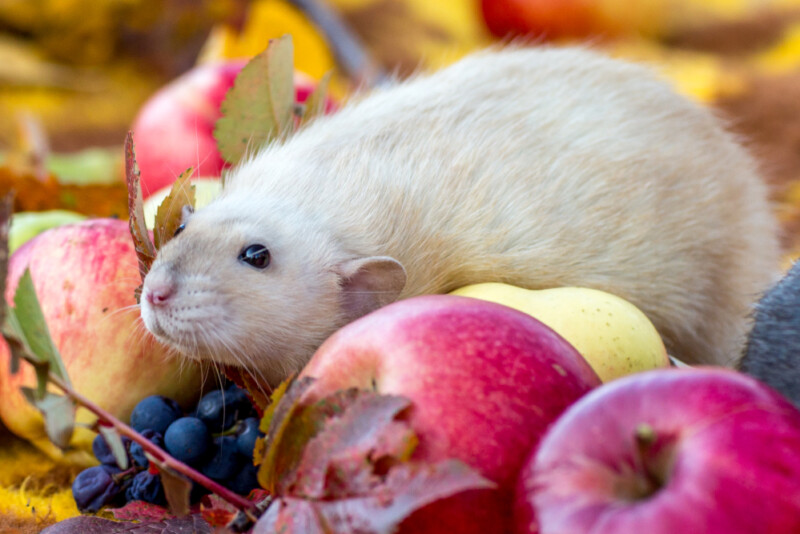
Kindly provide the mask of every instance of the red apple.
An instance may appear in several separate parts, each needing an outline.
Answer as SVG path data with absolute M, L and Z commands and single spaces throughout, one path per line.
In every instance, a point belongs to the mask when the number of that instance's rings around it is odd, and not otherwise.
M 583 37 L 609 30 L 598 18 L 597 0 L 481 0 L 481 8 L 484 19 L 490 31 L 498 37 L 525 35 L 550 38 Z
M 53 341 L 60 351 L 69 376 L 75 389 L 126 422 L 135 404 L 149 394 L 165 394 L 188 406 L 197 398 L 200 387 L 200 374 L 195 366 L 170 356 L 167 349 L 153 340 L 141 325 L 133 291 L 141 281 L 127 221 L 108 219 L 95 219 L 51 229 L 28 241 L 13 254 L 10 260 L 6 301 L 11 303 L 19 279 L 25 268 L 29 268 Z M 33 367 L 23 362 L 17 375 L 10 375 L 8 346 L 0 341 L 0 418 L 11 431 L 35 444 L 52 456 L 59 457 L 60 453 L 46 437 L 41 416 L 23 397 L 18 388 L 36 384 Z M 72 441 L 81 462 L 80 452 L 89 450 L 94 433 L 85 428 L 77 427 Z M 95 416 L 81 409 L 77 418 L 79 422 L 92 423 Z
M 476 491 L 440 501 L 417 512 L 403 523 L 403 532 L 503 532 L 509 529 L 512 491 L 517 474 L 528 453 L 551 422 L 570 404 L 601 381 L 575 349 L 548 327 L 528 315 L 499 304 L 447 294 L 406 299 L 380 309 L 340 329 L 321 346 L 301 374 L 317 378 L 302 400 L 309 403 L 342 388 L 357 387 L 406 397 L 413 402 L 409 420 L 420 440 L 413 458 L 433 462 L 450 458 L 461 459 L 498 485 L 498 491 Z
M 213 133 L 215 123 L 221 115 L 220 106 L 227 92 L 232 86 L 237 75 L 247 61 L 241 60 L 206 64 L 194 68 L 167 85 L 151 97 L 142 107 L 132 126 L 136 144 L 136 155 L 141 174 L 141 182 L 144 198 L 170 185 L 183 172 L 190 167 L 195 168 L 195 176 L 206 178 L 219 177 L 226 164 L 219 153 Z M 316 84 L 308 75 L 297 72 L 295 76 L 297 102 L 304 102 Z M 334 105 L 330 100 L 326 105 L 326 111 L 332 110 Z
M 521 472 L 516 499 L 516 533 L 625 534 L 671 534 L 680 533 L 739 534 L 749 533 L 794 534 L 800 532 L 800 413 L 789 402 L 763 384 L 733 371 L 712 368 L 656 370 L 618 379 L 585 396 L 557 420 Z

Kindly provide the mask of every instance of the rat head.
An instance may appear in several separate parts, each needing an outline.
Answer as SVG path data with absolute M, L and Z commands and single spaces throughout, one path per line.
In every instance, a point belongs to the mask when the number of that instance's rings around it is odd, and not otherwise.
M 405 284 L 406 274 L 400 263 L 389 257 L 363 257 L 342 249 L 335 237 L 296 210 L 261 200 L 223 197 L 195 213 L 185 210 L 183 223 L 173 239 L 163 246 L 144 282 L 141 303 L 141 315 L 147 328 L 159 340 L 191 358 L 245 367 L 273 385 L 300 369 L 326 337 L 342 325 L 396 299 Z

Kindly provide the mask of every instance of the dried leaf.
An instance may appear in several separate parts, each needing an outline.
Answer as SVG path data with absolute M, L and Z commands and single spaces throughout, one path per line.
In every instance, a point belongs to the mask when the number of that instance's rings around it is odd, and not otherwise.
M 190 179 L 193 174 L 193 169 L 189 168 L 180 175 L 173 184 L 167 197 L 160 203 L 155 216 L 154 234 L 155 250 L 159 249 L 167 242 L 174 237 L 175 233 L 182 221 L 183 207 L 188 206 L 193 210 L 195 206 L 195 186 L 190 184 Z
M 36 359 L 49 364 L 51 372 L 69 384 L 68 376 L 59 352 L 52 340 L 40 305 L 38 300 L 29 269 L 26 268 L 18 283 L 14 297 L 14 308 L 8 310 L 9 322 L 24 345 Z
M 313 91 L 308 96 L 304 104 L 304 112 L 300 124 L 303 125 L 309 122 L 314 118 L 325 113 L 325 106 L 328 94 L 328 88 L 332 73 L 330 70 L 322 77 Z
M 240 367 L 222 365 L 221 368 L 226 377 L 235 383 L 240 387 L 247 391 L 249 398 L 256 408 L 259 415 L 263 415 L 265 410 L 270 404 L 270 396 L 272 389 L 269 385 L 263 383 L 250 373 Z M 287 379 L 287 385 L 292 380 Z
M 148 232 L 145 221 L 139 169 L 135 157 L 135 152 L 132 133 L 128 132 L 125 143 L 125 156 L 126 178 L 128 193 L 128 205 L 130 229 L 139 265 L 140 275 L 143 281 L 155 258 L 156 252 Z M 139 290 L 137 290 L 137 303 L 139 299 Z
M 291 497 L 285 497 L 275 501 L 256 525 L 254 534 L 277 532 L 285 534 L 347 532 L 358 532 L 362 534 L 394 534 L 399 525 L 415 511 L 434 502 L 468 490 L 492 489 L 495 485 L 458 460 L 448 460 L 431 465 L 420 463 L 408 463 L 392 467 L 383 483 L 375 486 L 365 493 L 327 500 L 308 500 Z
M 273 396 L 276 400 L 269 408 L 264 417 L 269 423 L 265 440 L 266 445 L 258 475 L 259 484 L 272 494 L 278 493 L 279 485 L 286 475 L 292 471 L 300 461 L 305 444 L 314 434 L 309 435 L 309 430 L 298 423 L 299 419 L 293 416 L 300 409 L 299 400 L 308 387 L 312 384 L 313 379 L 307 377 L 293 382 L 283 394 L 283 384 L 278 388 Z
M 159 473 L 170 512 L 176 516 L 181 517 L 190 514 L 190 494 L 192 486 L 190 482 L 179 474 L 175 472 L 157 459 L 150 455 L 146 455 L 149 461 L 158 468 Z
M 315 499 L 320 499 L 365 491 L 376 482 L 387 468 L 400 462 L 408 461 L 418 442 L 416 435 L 406 422 L 395 421 L 401 414 L 411 406 L 411 402 L 403 397 L 382 395 L 362 390 L 341 416 L 329 419 L 322 430 L 308 442 L 291 488 L 292 495 Z
M 101 423 L 98 427 L 100 432 L 103 436 L 111 451 L 119 467 L 124 470 L 128 468 L 129 464 L 128 455 L 127 451 L 120 435 L 114 426 L 106 426 Z
M 266 142 L 287 134 L 293 129 L 295 97 L 293 47 L 291 36 L 285 35 L 278 39 L 271 40 L 266 50 L 251 60 L 239 73 L 232 88 L 228 92 L 221 106 L 222 117 L 216 123 L 214 133 L 220 152 L 225 160 L 232 165 L 238 163 L 251 147 L 262 147 Z
M 211 534 L 214 529 L 198 515 L 193 515 L 187 517 L 166 519 L 159 521 L 125 522 L 119 522 L 92 516 L 81 516 L 68 519 L 55 524 L 43 530 L 41 534 L 187 534 Z
M 20 389 L 28 401 L 37 407 L 44 417 L 46 433 L 51 442 L 62 449 L 68 449 L 74 429 L 76 405 L 73 400 L 68 397 L 47 392 L 43 399 L 39 399 L 33 389 L 24 387 Z

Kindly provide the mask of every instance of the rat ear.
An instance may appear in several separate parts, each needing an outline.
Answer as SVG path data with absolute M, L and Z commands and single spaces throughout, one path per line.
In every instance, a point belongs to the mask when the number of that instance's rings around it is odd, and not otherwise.
M 339 265 L 338 271 L 341 278 L 342 299 L 342 307 L 349 320 L 353 320 L 396 300 L 406 283 L 406 273 L 404 267 L 396 259 L 386 256 L 375 256 L 348 260 Z

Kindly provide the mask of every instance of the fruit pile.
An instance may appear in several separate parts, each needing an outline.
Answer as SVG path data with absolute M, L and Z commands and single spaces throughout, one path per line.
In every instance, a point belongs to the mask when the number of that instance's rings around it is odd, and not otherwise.
M 256 439 L 260 436 L 259 423 L 252 405 L 245 392 L 233 384 L 226 388 L 212 391 L 203 396 L 193 411 L 187 416 L 173 399 L 158 395 L 148 396 L 138 403 L 131 414 L 130 425 L 146 438 L 176 458 L 237 493 L 246 495 L 253 489 L 258 488 L 257 468 L 252 461 Z M 102 506 L 113 505 L 121 506 L 130 501 L 139 500 L 160 505 L 166 505 L 164 490 L 156 468 L 151 466 L 148 458 L 141 446 L 126 437 L 121 438 L 128 460 L 128 467 L 122 470 L 104 435 L 100 432 L 92 442 L 92 449 L 100 465 L 83 470 L 75 479 L 72 488 L 78 508 L 84 512 L 97 512 Z M 196 502 L 204 493 L 205 489 L 196 484 L 192 490 L 192 501 Z

